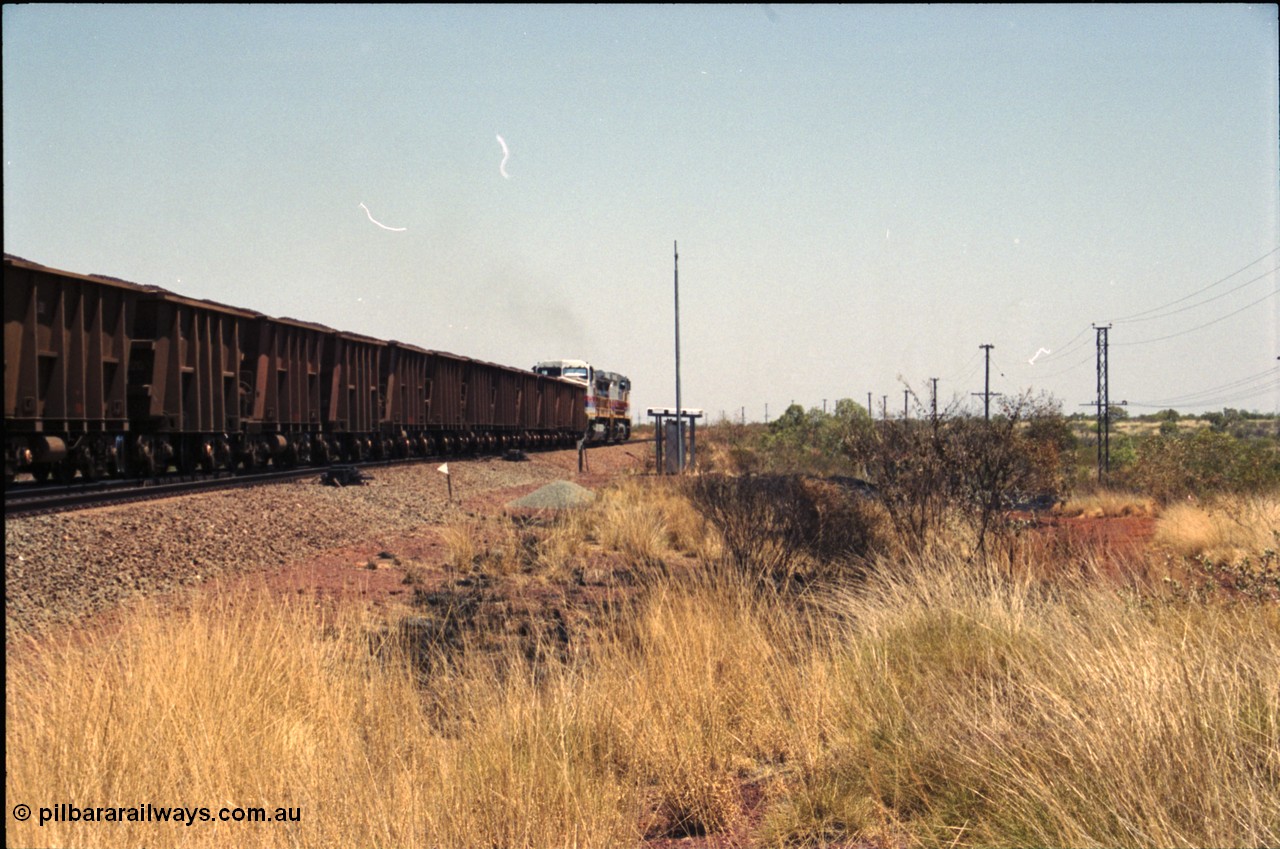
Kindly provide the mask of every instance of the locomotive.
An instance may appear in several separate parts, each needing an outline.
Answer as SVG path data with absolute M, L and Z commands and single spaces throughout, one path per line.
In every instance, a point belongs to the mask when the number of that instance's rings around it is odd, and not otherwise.
M 26 472 L 38 481 L 150 476 L 168 471 L 240 471 L 380 459 L 573 446 L 587 431 L 587 388 L 583 383 L 234 307 L 105 276 L 76 274 L 4 255 L 4 349 L 5 483 Z
M 537 363 L 533 368 L 534 372 L 540 375 L 571 380 L 586 387 L 586 414 L 588 425 L 587 437 L 591 441 L 604 442 L 627 441 L 630 436 L 630 413 L 629 404 L 630 380 L 621 374 L 596 369 L 587 362 L 580 360 L 550 360 Z

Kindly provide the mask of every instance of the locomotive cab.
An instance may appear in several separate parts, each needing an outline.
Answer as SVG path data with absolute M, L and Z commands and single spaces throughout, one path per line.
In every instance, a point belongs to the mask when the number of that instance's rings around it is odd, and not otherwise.
M 537 363 L 533 369 L 537 374 L 577 382 L 586 386 L 587 437 L 590 441 L 603 442 L 627 441 L 630 435 L 629 393 L 631 386 L 629 378 L 617 373 L 597 369 L 583 360 L 551 360 Z

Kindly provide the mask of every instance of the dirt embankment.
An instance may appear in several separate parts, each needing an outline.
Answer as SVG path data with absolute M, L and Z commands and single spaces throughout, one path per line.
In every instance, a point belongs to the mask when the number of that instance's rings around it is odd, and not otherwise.
M 342 589 L 385 601 L 405 594 L 405 576 L 411 567 L 420 575 L 437 571 L 445 553 L 440 529 L 468 515 L 494 515 L 508 502 L 555 481 L 568 481 L 593 490 L 620 474 L 644 469 L 651 460 L 652 445 L 634 443 L 590 449 L 581 473 L 576 450 L 528 454 L 524 462 L 490 458 L 449 461 L 449 479 L 431 462 L 374 471 L 368 485 L 340 488 L 322 485 L 320 473 L 296 483 L 198 495 L 128 506 L 7 521 L 5 531 L 6 635 L 75 624 L 141 597 L 187 592 L 215 581 L 221 585 L 251 577 L 284 589 L 329 593 Z

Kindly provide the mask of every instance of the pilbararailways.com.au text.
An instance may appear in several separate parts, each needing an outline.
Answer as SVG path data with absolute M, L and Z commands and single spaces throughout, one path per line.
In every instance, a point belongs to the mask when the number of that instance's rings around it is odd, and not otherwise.
M 301 807 L 280 807 L 272 809 L 263 807 L 223 807 L 215 809 L 208 807 L 158 806 L 148 803 L 132 806 L 97 807 L 61 803 L 53 806 L 37 808 L 38 825 L 43 827 L 47 824 L 84 822 L 107 823 L 179 823 L 189 827 L 199 822 L 298 823 L 301 818 Z

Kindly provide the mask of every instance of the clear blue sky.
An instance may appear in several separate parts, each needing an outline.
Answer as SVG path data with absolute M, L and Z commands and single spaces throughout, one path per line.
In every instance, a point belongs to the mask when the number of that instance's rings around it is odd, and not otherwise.
M 1280 200 L 1276 5 L 1104 6 L 424 6 L 5 6 L 3 12 L 4 251 L 72 272 L 102 273 L 279 315 L 521 367 L 545 358 L 582 358 L 632 377 L 637 408 L 674 404 L 672 242 L 679 240 L 684 405 L 760 420 L 794 402 L 813 408 L 845 396 L 902 413 L 904 381 L 928 404 L 929 377 L 937 377 L 941 403 L 982 390 L 982 343 L 992 349 L 992 391 L 1047 390 L 1072 413 L 1095 397 L 1094 322 L 1110 322 L 1111 399 L 1182 409 L 1280 409 Z

